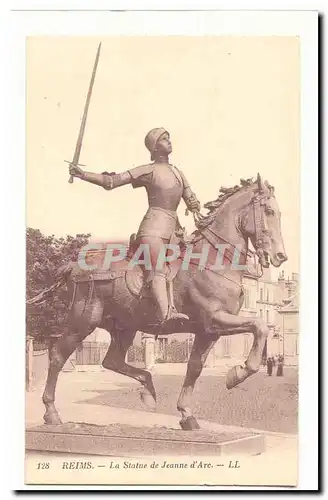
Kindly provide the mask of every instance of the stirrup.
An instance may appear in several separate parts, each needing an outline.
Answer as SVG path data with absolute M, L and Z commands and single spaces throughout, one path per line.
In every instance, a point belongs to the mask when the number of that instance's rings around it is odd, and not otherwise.
M 191 318 L 185 314 L 179 312 L 173 307 L 169 307 L 167 315 L 164 321 L 162 322 L 164 322 L 177 319 L 185 320 L 189 320 Z
M 187 315 L 183 313 L 175 312 L 171 315 L 170 319 L 175 319 L 188 320 L 190 319 L 188 315 Z
M 177 322 L 183 323 L 190 320 L 189 316 L 186 315 L 182 313 L 180 313 L 176 311 L 171 311 L 171 313 L 168 313 L 164 320 L 159 320 L 154 323 L 150 323 L 155 329 L 159 328 L 161 330 L 165 329 L 169 324 L 173 325 Z M 155 336 L 155 338 L 157 338 L 160 333 Z

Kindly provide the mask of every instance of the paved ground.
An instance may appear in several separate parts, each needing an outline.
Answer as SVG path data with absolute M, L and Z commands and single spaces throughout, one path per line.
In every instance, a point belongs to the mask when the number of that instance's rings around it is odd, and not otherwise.
M 297 403 L 298 397 L 296 369 L 287 368 L 283 377 L 268 377 L 263 370 L 229 392 L 225 387 L 226 367 L 217 368 L 205 368 L 195 387 L 193 402 L 194 413 L 197 418 L 220 424 L 259 429 L 263 431 L 297 434 Z M 152 371 L 158 399 L 156 411 L 152 412 L 144 406 L 139 397 L 139 384 L 133 380 L 94 366 L 92 371 L 84 371 L 64 372 L 60 374 L 56 401 L 59 407 L 65 409 L 74 407 L 74 415 L 92 410 L 105 415 L 120 413 L 125 409 L 127 414 L 131 414 L 131 410 L 142 413 L 148 420 L 156 419 L 156 415 L 173 415 L 178 423 L 180 416 L 176 409 L 176 403 L 185 373 L 185 365 L 156 365 Z M 27 422 L 38 423 L 42 421 L 43 408 L 41 397 L 44 384 L 45 373 L 33 391 L 27 394 Z
M 209 375 L 200 378 L 196 385 L 193 400 L 194 413 L 196 417 L 226 425 L 232 425 L 286 433 L 297 433 L 297 401 L 298 397 L 297 384 L 297 373 L 293 370 L 287 370 L 285 377 L 269 377 L 263 372 L 258 374 L 233 390 L 228 391 L 225 386 L 225 377 Z M 122 381 L 121 390 L 102 390 L 94 394 L 90 394 L 84 403 L 103 405 L 149 411 L 140 400 L 138 387 Z M 180 416 L 176 409 L 176 403 L 182 385 L 183 377 L 179 375 L 159 375 L 155 374 L 153 378 L 158 400 L 156 411 L 162 413 Z

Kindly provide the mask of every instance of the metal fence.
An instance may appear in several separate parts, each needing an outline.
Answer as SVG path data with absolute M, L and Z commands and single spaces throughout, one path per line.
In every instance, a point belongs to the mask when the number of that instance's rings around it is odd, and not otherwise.
M 167 342 L 166 338 L 165 341 L 159 343 L 156 350 L 156 356 L 155 361 L 165 363 L 183 363 L 188 361 L 192 345 L 192 344 L 188 339 L 182 342 L 178 341 Z M 102 362 L 108 350 L 109 343 L 103 342 L 89 342 L 85 341 L 78 345 L 76 351 L 76 365 L 101 365 Z M 129 349 L 127 355 L 127 363 L 137 364 L 144 363 L 144 345 L 132 345 Z M 41 351 L 43 346 L 44 349 L 46 345 L 39 343 L 38 347 Z
M 191 344 L 189 340 L 185 340 L 184 342 L 174 341 L 164 344 L 164 348 L 161 354 L 160 358 L 162 362 L 173 363 L 183 363 L 188 361 L 191 348 Z
M 84 342 L 79 344 L 76 350 L 76 365 L 100 365 L 102 362 L 108 350 L 109 343 L 92 342 Z
M 37 340 L 39 339 L 34 339 L 33 344 L 33 348 L 34 352 L 37 352 L 47 350 L 49 346 L 49 340 L 47 339 Z
M 129 349 L 128 352 L 128 356 L 127 361 L 130 363 L 142 363 L 144 360 L 144 350 L 143 346 L 136 345 L 132 345 Z

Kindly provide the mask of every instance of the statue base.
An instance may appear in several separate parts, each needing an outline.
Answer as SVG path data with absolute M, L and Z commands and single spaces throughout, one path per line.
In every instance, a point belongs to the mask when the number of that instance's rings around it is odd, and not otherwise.
M 217 455 L 243 454 L 250 455 L 257 455 L 265 452 L 265 436 L 248 431 L 209 432 L 204 430 L 198 430 L 188 431 L 163 427 L 139 427 L 117 424 L 103 426 L 84 423 L 76 423 L 71 422 L 60 425 L 43 425 L 26 429 L 26 450 L 47 452 L 92 455 L 132 457 L 145 456 L 174 455 Z

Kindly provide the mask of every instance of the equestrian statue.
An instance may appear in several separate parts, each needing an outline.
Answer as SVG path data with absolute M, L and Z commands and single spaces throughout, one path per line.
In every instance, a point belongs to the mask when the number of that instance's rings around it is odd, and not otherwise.
M 153 406 L 157 400 L 151 373 L 146 370 L 132 366 L 126 362 L 126 354 L 138 330 L 155 335 L 188 332 L 194 334 L 194 342 L 188 362 L 186 374 L 176 407 L 181 414 L 181 427 L 187 430 L 200 428 L 190 408 L 194 386 L 203 369 L 208 354 L 220 337 L 248 332 L 253 333 L 253 344 L 243 365 L 235 366 L 228 371 L 226 382 L 227 388 L 231 389 L 259 370 L 263 351 L 269 330 L 262 318 L 239 316 L 244 298 L 242 279 L 245 272 L 251 241 L 261 267 L 279 267 L 287 258 L 281 233 L 280 214 L 273 187 L 258 174 L 255 179 L 241 179 L 240 184 L 227 188 L 221 188 L 217 198 L 205 204 L 208 214 L 200 214 L 200 203 L 182 171 L 170 163 L 169 159 L 172 149 L 170 134 L 166 129 L 159 127 L 149 131 L 145 137 L 145 144 L 150 154 L 150 163 L 118 173 L 112 172 L 93 173 L 84 171 L 78 163 L 83 134 L 80 130 L 77 148 L 69 169 L 70 176 L 95 185 L 109 191 L 130 184 L 134 188 L 146 188 L 149 206 L 136 235 L 130 238 L 130 244 L 125 257 L 111 263 L 109 270 L 98 264 L 103 261 L 104 255 L 100 250 L 84 258 L 95 265 L 81 268 L 80 260 L 61 266 L 52 286 L 27 302 L 37 304 L 50 299 L 57 287 L 66 286 L 71 301 L 62 334 L 50 348 L 48 373 L 43 399 L 45 410 L 44 420 L 46 424 L 60 424 L 61 420 L 55 405 L 55 393 L 58 376 L 66 361 L 82 341 L 97 327 L 108 330 L 111 342 L 102 364 L 105 368 L 137 380 L 141 385 L 140 395 L 143 403 Z M 189 238 L 185 236 L 177 216 L 177 210 L 182 199 L 194 216 L 196 228 Z M 132 257 L 140 247 L 149 249 L 150 265 L 143 265 L 138 262 L 131 266 Z M 179 249 L 175 258 L 163 258 L 163 249 Z M 216 265 L 219 250 L 221 257 L 220 266 Z M 206 260 L 199 265 L 201 255 L 206 255 Z M 86 112 L 81 126 L 85 126 Z M 238 266 L 235 258 L 238 248 Z

